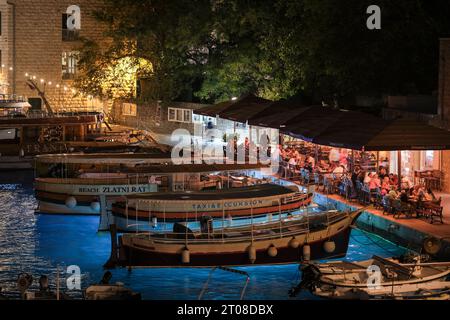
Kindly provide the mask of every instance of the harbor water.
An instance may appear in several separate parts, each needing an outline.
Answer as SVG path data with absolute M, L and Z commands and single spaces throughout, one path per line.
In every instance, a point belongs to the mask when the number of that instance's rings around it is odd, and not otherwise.
M 39 275 L 47 275 L 50 279 L 51 287 L 56 288 L 57 272 L 61 290 L 73 297 L 81 297 L 80 290 L 67 290 L 67 280 L 72 274 L 67 274 L 67 268 L 74 265 L 79 267 L 81 272 L 81 290 L 100 281 L 104 272 L 103 265 L 110 256 L 110 237 L 108 233 L 97 233 L 99 217 L 83 216 L 36 215 L 37 202 L 33 195 L 33 173 L 24 171 L 12 173 L 0 173 L 0 287 L 6 292 L 14 295 L 17 291 L 16 286 L 17 276 L 21 273 L 33 274 L 33 287 L 37 288 Z M 211 269 L 163 268 L 159 269 L 117 269 L 112 271 L 112 282 L 119 282 L 142 294 L 143 299 L 197 299 L 210 275 Z M 244 299 L 288 299 L 288 290 L 299 281 L 298 265 L 244 267 L 238 268 L 248 273 L 250 278 L 245 294 Z M 374 235 L 353 229 L 347 259 L 352 260 L 368 259 L 374 254 L 385 257 L 404 254 L 405 249 Z M 245 284 L 246 278 L 239 274 L 215 270 L 203 295 L 203 299 L 238 299 Z M 308 293 L 302 293 L 295 299 L 313 299 Z

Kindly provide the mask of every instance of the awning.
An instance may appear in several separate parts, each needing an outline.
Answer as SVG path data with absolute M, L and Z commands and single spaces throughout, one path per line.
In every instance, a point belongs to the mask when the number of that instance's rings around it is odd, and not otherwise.
M 334 126 L 342 118 L 346 116 L 346 112 L 339 111 L 328 107 L 316 106 L 318 107 L 313 107 L 293 118 L 288 121 L 282 131 L 294 137 L 307 141 L 313 141 L 313 139 L 329 128 Z
M 364 114 L 351 112 L 350 114 L 325 130 L 311 140 L 314 143 L 357 150 L 374 151 L 420 150 L 450 150 L 450 132 L 418 121 L 401 119 L 390 121 Z
M 212 117 L 214 117 L 214 118 L 226 109 L 230 107 L 231 106 L 233 102 L 231 101 L 228 101 L 209 106 L 204 107 L 193 111 L 195 113 L 194 114 Z
M 427 124 L 416 121 L 404 119 L 400 119 L 392 122 L 388 125 L 380 132 L 374 136 L 364 145 L 364 149 L 368 151 L 371 150 L 387 151 L 392 150 L 450 150 L 450 132 Z
M 271 104 L 269 108 L 267 108 L 262 111 L 258 113 L 248 120 L 248 124 L 255 126 L 268 127 L 277 129 L 282 128 L 292 119 L 305 112 L 311 108 L 311 106 L 305 106 L 302 102 L 293 100 L 281 100 Z
M 194 113 L 206 116 L 214 117 L 218 116 L 221 118 L 243 123 L 246 123 L 248 119 L 268 108 L 273 103 L 272 101 L 257 97 L 253 95 L 247 95 L 240 99 L 233 101 L 228 101 L 224 102 L 211 106 L 204 107 L 194 111 Z
M 317 144 L 357 150 L 374 151 L 421 150 L 450 150 L 450 131 L 440 129 L 418 121 L 402 119 L 392 120 L 387 120 L 362 112 L 338 110 L 329 107 L 315 106 L 305 106 L 300 102 L 292 100 L 285 100 L 277 102 L 273 102 L 250 95 L 239 100 L 227 102 L 199 109 L 195 113 L 211 116 L 217 116 L 234 121 L 243 123 L 247 122 L 251 125 L 280 129 L 281 133 Z

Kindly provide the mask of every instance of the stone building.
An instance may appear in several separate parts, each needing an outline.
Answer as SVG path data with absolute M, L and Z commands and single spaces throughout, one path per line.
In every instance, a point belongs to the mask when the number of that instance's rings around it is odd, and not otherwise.
M 79 0 L 75 2 L 67 0 L 0 0 L 0 64 L 1 68 L 0 81 L 0 94 L 13 94 L 26 97 L 35 109 L 44 108 L 43 103 L 37 92 L 31 89 L 25 82 L 31 76 L 45 94 L 54 111 L 85 110 L 101 109 L 103 104 L 99 101 L 88 96 L 80 96 L 71 87 L 74 78 L 77 73 L 77 59 L 76 55 L 81 43 L 80 38 L 86 37 L 100 42 L 104 40 L 102 26 L 95 19 L 91 13 L 95 10 L 101 10 L 103 0 Z M 80 30 L 68 27 L 67 21 L 71 15 L 67 13 L 68 8 L 75 3 L 80 9 Z
M 164 103 L 154 102 L 147 102 L 135 104 L 117 100 L 113 103 L 112 122 L 142 130 L 147 130 L 161 143 L 172 145 L 176 144 L 171 139 L 172 133 L 178 129 L 184 129 L 192 135 L 196 134 L 201 135 L 205 132 L 201 131 L 199 132 L 195 130 L 205 130 L 206 124 L 209 122 L 216 124 L 216 118 L 206 117 L 194 114 L 194 111 L 207 105 L 203 104 L 184 102 L 168 102 Z

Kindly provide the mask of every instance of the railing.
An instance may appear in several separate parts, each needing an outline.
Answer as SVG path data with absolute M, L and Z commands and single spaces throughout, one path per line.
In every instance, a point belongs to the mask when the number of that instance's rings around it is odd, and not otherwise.
M 109 178 L 101 178 L 97 179 L 85 178 L 36 178 L 36 182 L 46 184 L 44 183 L 51 184 L 60 184 L 81 185 L 79 184 L 88 185 L 103 185 L 107 184 L 122 185 L 128 185 L 132 186 L 138 184 L 150 184 L 149 177 L 131 178 L 125 178 L 119 177 L 117 178 L 111 177 Z
M 0 103 L 7 103 L 24 102 L 28 102 L 28 101 L 27 97 L 19 95 L 13 94 L 10 95 L 6 94 L 0 94 Z
M 322 218 L 325 223 L 321 223 L 322 229 L 326 229 L 331 225 L 345 218 L 348 214 L 344 212 L 334 211 L 329 211 L 325 213 L 312 215 L 307 214 L 294 218 L 270 222 L 246 225 L 237 227 L 231 227 L 232 231 L 228 231 L 227 228 L 216 229 L 211 233 L 203 233 L 209 238 L 198 238 L 192 239 L 187 237 L 188 233 L 169 233 L 175 238 L 169 238 L 167 233 L 136 233 L 131 236 L 142 239 L 150 239 L 156 243 L 179 244 L 206 244 L 235 243 L 247 241 L 276 239 L 294 236 L 310 232 L 311 218 Z M 265 230 L 266 234 L 259 234 Z M 218 239 L 213 237 L 218 235 Z M 245 231 L 246 235 L 242 235 Z

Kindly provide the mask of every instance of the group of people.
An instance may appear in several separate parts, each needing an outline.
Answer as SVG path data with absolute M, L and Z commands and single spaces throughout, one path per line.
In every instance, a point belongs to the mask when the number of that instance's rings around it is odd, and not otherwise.
M 308 152 L 300 152 L 299 148 L 291 147 L 279 148 L 280 159 L 284 165 L 291 172 L 297 170 L 306 170 L 313 174 L 317 173 L 327 179 L 337 181 L 338 188 L 343 187 L 344 190 L 348 185 L 350 192 L 349 196 L 355 197 L 360 190 L 364 190 L 373 197 L 387 197 L 391 199 L 397 199 L 403 202 L 432 201 L 437 201 L 436 197 L 430 189 L 426 189 L 424 185 L 414 185 L 407 176 L 400 177 L 396 174 L 389 172 L 389 163 L 388 159 L 382 159 L 376 163 L 380 165 L 374 170 L 363 170 L 362 166 L 353 163 L 349 155 L 348 150 L 344 149 L 331 148 L 328 153 L 328 157 L 318 156 L 317 150 L 313 150 L 303 149 Z M 374 155 L 366 154 L 365 158 L 374 161 Z M 354 166 L 349 166 L 351 162 Z

